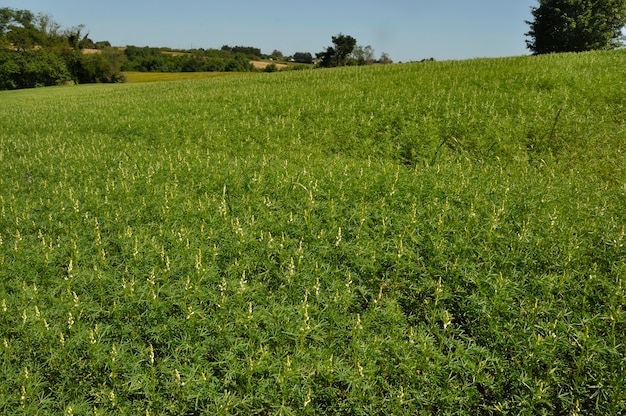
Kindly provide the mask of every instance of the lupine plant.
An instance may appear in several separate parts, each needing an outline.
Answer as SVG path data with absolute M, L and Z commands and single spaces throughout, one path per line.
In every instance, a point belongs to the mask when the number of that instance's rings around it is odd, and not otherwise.
M 618 414 L 626 412 L 626 290 L 626 172 L 624 51 L 451 62 L 436 62 L 255 75 L 166 83 L 61 87 L 0 93 L 0 414 L 242 414 Z

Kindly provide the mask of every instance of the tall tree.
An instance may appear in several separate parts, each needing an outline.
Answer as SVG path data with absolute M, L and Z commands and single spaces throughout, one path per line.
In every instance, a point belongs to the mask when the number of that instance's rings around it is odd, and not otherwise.
M 35 17 L 33 13 L 27 10 L 19 10 L 7 8 L 2 8 L 0 11 L 0 43 L 13 48 L 24 51 L 33 47 L 41 42 L 41 32 L 35 27 Z
M 619 47 L 623 38 L 621 30 L 626 24 L 626 0 L 538 0 L 539 6 L 533 7 L 531 11 L 535 21 L 525 21 L 531 27 L 526 35 L 532 39 L 526 41 L 528 48 L 535 54 L 541 54 L 557 52 L 577 52 L 602 49 L 613 49 Z
M 380 57 L 379 62 L 379 63 L 384 64 L 392 64 L 393 62 L 393 61 L 387 53 L 383 52 Z
M 37 28 L 41 35 L 43 43 L 41 47 L 64 47 L 59 45 L 65 44 L 65 40 L 61 31 L 61 26 L 53 20 L 52 16 L 48 14 L 38 14 L 35 19 Z
M 353 49 L 352 55 L 356 61 L 358 65 L 372 65 L 375 61 L 374 50 L 371 45 L 363 46 L 358 45 Z
M 91 43 L 88 37 L 88 33 L 83 36 L 82 32 L 86 27 L 82 24 L 75 27 L 70 28 L 65 31 L 65 36 L 70 47 L 77 51 L 79 51 L 84 48 L 86 43 Z
M 327 47 L 326 51 L 318 53 L 317 56 L 320 60 L 320 65 L 324 67 L 334 67 L 343 66 L 347 63 L 347 58 L 353 51 L 357 42 L 355 38 L 341 34 L 332 37 L 334 47 Z

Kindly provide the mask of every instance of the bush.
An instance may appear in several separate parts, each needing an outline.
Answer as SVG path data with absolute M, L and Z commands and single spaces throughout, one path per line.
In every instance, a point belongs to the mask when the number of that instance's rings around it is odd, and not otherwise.
M 273 63 L 265 67 L 264 72 L 277 72 L 278 70 L 277 65 Z
M 78 74 L 78 83 L 110 83 L 115 82 L 116 74 L 112 67 L 105 57 L 100 54 L 94 54 L 92 55 L 82 55 L 79 60 L 80 64 L 80 71 Z
M 58 85 L 73 80 L 66 65 L 60 57 L 56 55 L 42 50 L 28 51 L 22 51 L 0 50 L 0 89 L 9 89 L 30 88 L 44 86 Z
M 99 53 L 86 55 L 79 51 L 67 51 L 63 53 L 63 57 L 73 80 L 77 83 L 108 83 L 119 82 L 120 78 L 119 72 L 115 70 L 114 66 L 107 57 Z
M 224 72 L 226 69 L 226 65 L 224 59 L 220 58 L 211 58 L 207 60 L 207 65 L 206 70 L 209 72 Z
M 226 71 L 233 72 L 244 72 L 253 70 L 254 68 L 245 55 L 241 54 L 236 54 L 232 60 L 228 61 L 226 67 Z

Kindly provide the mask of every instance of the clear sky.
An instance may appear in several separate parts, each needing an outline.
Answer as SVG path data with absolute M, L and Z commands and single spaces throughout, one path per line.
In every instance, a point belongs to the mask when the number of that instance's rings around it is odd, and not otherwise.
M 3 0 L 1 6 L 48 14 L 64 28 L 84 24 L 92 41 L 107 41 L 116 46 L 164 46 L 174 48 L 219 48 L 223 45 L 256 47 L 269 54 L 276 49 L 289 56 L 296 52 L 309 52 L 314 55 L 332 44 L 331 36 L 341 33 L 354 37 L 361 46 L 372 45 L 378 58 L 385 51 L 396 62 L 434 58 L 438 60 L 509 56 L 528 54 L 525 43 L 528 26 L 524 21 L 531 19 L 530 9 L 539 3 L 535 0 L 177 0 Z

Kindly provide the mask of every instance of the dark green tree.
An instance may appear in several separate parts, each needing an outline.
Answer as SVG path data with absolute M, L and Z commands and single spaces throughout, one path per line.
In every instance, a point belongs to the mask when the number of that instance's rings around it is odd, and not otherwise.
M 7 8 L 0 8 L 0 46 L 9 47 L 19 50 L 24 51 L 42 43 L 42 33 L 37 29 L 35 15 L 31 12 L 27 10 L 19 10 Z
M 320 66 L 325 67 L 337 67 L 346 65 L 348 56 L 353 52 L 357 42 L 355 38 L 341 34 L 332 37 L 332 40 L 334 47 L 329 47 L 324 51 L 317 54 L 318 59 L 320 59 Z
M 116 82 L 121 80 L 119 72 L 122 55 L 110 50 L 90 55 L 84 54 L 84 49 L 95 46 L 88 36 L 83 34 L 84 25 L 64 30 L 49 15 L 41 14 L 36 15 L 30 11 L 7 8 L 0 8 L 0 89 L 12 89 L 61 84 L 72 80 L 78 83 L 99 82 Z
M 56 85 L 72 80 L 72 74 L 69 72 L 65 62 L 58 55 L 42 50 L 18 51 L 0 48 L 0 90 Z
M 58 50 L 66 47 L 67 41 L 63 33 L 60 24 L 54 21 L 51 15 L 47 14 L 38 14 L 35 19 L 36 27 L 40 33 L 41 47 L 45 48 Z
M 540 54 L 562 52 L 578 52 L 603 49 L 613 49 L 619 47 L 623 38 L 621 30 L 626 24 L 626 0 L 539 0 L 539 6 L 531 9 L 534 21 L 525 21 L 531 27 L 526 36 L 531 37 L 526 42 L 528 48 L 535 54 Z
M 313 63 L 313 58 L 310 52 L 296 52 L 293 56 L 293 60 L 298 63 L 310 64 Z
M 236 53 L 234 57 L 226 64 L 226 71 L 231 72 L 245 72 L 254 70 L 253 66 L 246 55 L 242 53 Z
M 85 28 L 85 26 L 81 24 L 81 25 L 65 30 L 65 36 L 70 47 L 78 51 L 88 47 L 94 46 L 92 41 L 88 37 L 88 33 L 84 35 L 82 33 Z

